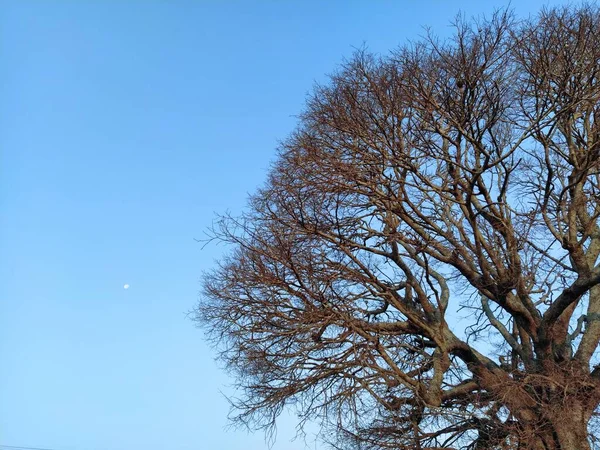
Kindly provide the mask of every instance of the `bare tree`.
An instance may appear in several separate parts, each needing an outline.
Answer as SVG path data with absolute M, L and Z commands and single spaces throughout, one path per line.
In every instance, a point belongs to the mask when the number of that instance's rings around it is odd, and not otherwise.
M 240 423 L 268 429 L 285 406 L 295 407 L 301 421 L 316 420 L 330 427 L 332 444 L 340 448 L 451 449 L 591 449 L 595 442 L 594 419 L 600 400 L 600 366 L 595 366 L 600 333 L 600 9 L 594 5 L 545 10 L 535 19 L 520 21 L 504 10 L 487 19 L 456 22 L 454 38 L 445 42 L 430 38 L 380 58 L 361 51 L 339 69 L 326 86 L 317 86 L 293 135 L 282 145 L 265 187 L 252 197 L 247 211 L 242 217 L 221 217 L 213 236 L 232 245 L 232 251 L 204 280 L 204 291 L 196 317 L 220 349 L 220 355 L 239 382 L 239 397 L 232 400 Z M 470 326 L 456 326 L 458 313 Z

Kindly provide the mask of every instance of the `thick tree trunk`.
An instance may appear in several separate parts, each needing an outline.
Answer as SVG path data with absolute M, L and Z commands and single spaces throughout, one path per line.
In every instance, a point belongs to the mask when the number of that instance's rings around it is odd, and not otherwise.
M 554 427 L 555 436 L 558 443 L 557 449 L 564 450 L 590 450 L 590 446 L 587 437 L 587 422 L 583 420 L 582 416 L 580 413 L 579 408 L 567 409 L 566 407 L 564 416 L 555 420 Z
M 591 449 L 587 436 L 587 421 L 583 412 L 583 408 L 579 405 L 566 405 L 562 409 L 543 425 L 539 425 L 528 430 L 526 429 L 520 446 L 524 450 L 589 450 Z

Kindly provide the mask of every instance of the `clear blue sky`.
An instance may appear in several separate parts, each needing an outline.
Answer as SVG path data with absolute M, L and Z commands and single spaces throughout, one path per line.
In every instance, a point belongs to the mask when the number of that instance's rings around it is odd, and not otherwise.
M 247 196 L 263 181 L 277 142 L 292 130 L 308 90 L 364 42 L 371 50 L 383 53 L 423 33 L 422 26 L 430 26 L 443 36 L 449 32 L 448 23 L 460 9 L 470 16 L 490 11 L 506 2 L 426 0 L 368 1 L 96 1 L 0 1 L 0 444 L 71 450 L 175 450 L 192 449 L 255 450 L 267 448 L 262 434 L 225 430 L 228 405 L 221 393 L 231 381 L 217 366 L 203 336 L 184 315 L 197 303 L 199 276 L 225 249 L 197 244 L 217 212 L 242 210 Z M 282 419 L 275 450 L 301 450 L 304 442 L 289 442 L 295 425 L 292 416 Z M 522 17 L 553 1 L 514 1 L 514 7 Z

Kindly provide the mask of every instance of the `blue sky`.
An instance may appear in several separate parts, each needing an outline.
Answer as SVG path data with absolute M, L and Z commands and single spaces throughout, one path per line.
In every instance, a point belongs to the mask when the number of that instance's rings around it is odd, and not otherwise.
M 449 34 L 449 22 L 460 9 L 468 16 L 487 13 L 506 2 L 421 0 L 373 1 L 118 1 L 0 0 L 0 341 L 0 445 L 41 447 L 62 450 L 267 449 L 262 433 L 226 430 L 228 405 L 223 395 L 231 381 L 214 361 L 214 353 L 185 314 L 197 303 L 201 271 L 208 269 L 225 249 L 196 243 L 218 212 L 242 210 L 246 198 L 264 179 L 278 141 L 291 132 L 311 86 L 364 43 L 372 51 L 384 53 L 409 39 L 416 40 L 427 25 L 443 36 Z M 305 449 L 304 441 L 289 442 L 295 431 L 292 414 L 282 418 L 274 450 Z M 522 17 L 558 1 L 515 1 L 513 7 Z

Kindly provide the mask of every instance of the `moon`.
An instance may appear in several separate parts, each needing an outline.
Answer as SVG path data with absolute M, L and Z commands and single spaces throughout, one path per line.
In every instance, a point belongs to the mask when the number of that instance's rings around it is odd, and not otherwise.
M 128 284 L 124 284 L 123 289 L 127 290 L 128 288 L 129 290 L 130 285 Z

